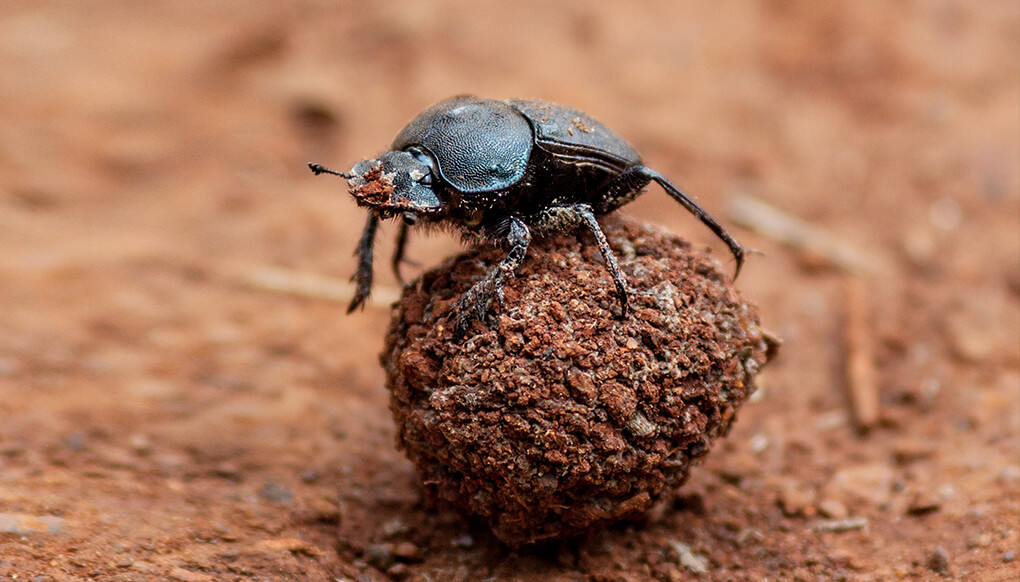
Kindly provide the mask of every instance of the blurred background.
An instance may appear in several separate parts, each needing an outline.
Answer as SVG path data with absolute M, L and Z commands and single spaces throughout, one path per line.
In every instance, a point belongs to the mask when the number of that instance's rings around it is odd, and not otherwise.
M 129 3 L 5 0 L 0 8 L 0 574 L 117 579 L 421 579 L 680 580 L 700 572 L 701 579 L 881 579 L 943 575 L 960 579 L 1016 579 L 1020 497 L 1020 9 L 1016 2 L 736 0 L 715 3 L 635 2 L 298 2 L 275 5 L 221 0 Z M 422 506 L 411 466 L 395 449 L 381 370 L 376 363 L 397 283 L 387 269 L 395 227 L 384 228 L 378 249 L 376 303 L 345 317 L 354 250 L 364 219 L 339 179 L 311 176 L 306 161 L 343 169 L 383 151 L 406 122 L 435 101 L 463 92 L 494 98 L 531 97 L 571 104 L 612 127 L 759 255 L 751 256 L 737 285 L 786 344 L 730 436 L 682 491 L 647 520 L 530 556 L 508 553 L 467 520 Z M 655 188 L 622 212 L 662 225 L 729 259 L 710 232 Z M 429 268 L 462 248 L 453 237 L 414 235 L 409 256 Z

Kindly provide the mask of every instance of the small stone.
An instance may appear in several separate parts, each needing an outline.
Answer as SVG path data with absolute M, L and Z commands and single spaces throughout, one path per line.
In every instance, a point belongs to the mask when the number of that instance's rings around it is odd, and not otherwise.
M 420 550 L 418 546 L 411 542 L 404 541 L 396 544 L 392 550 L 394 555 L 398 558 L 406 561 L 409 560 L 416 560 L 420 555 Z
M 451 541 L 451 545 L 455 547 L 464 548 L 471 548 L 474 544 L 474 540 L 472 536 L 468 534 L 464 534 L 455 538 Z
M 907 514 L 917 516 L 924 515 L 938 511 L 941 507 L 941 502 L 930 493 L 922 490 L 915 493 L 911 499 L 906 511 Z
M 274 538 L 259 541 L 256 547 L 260 549 L 266 550 L 270 553 L 274 553 L 289 552 L 295 554 L 300 554 L 312 557 L 321 555 L 321 552 L 307 541 L 297 538 Z
M 898 465 L 907 465 L 911 463 L 929 458 L 935 453 L 935 447 L 929 443 L 912 439 L 904 439 L 894 444 L 892 447 L 893 458 Z
M 842 520 L 847 518 L 849 513 L 845 505 L 840 501 L 833 499 L 824 499 L 816 504 L 816 508 L 822 516 L 835 520 Z
M 1001 485 L 1010 486 L 1016 484 L 1020 479 L 1020 466 L 1016 465 L 1007 465 L 1000 470 L 997 476 L 997 480 Z
M 182 582 L 213 582 L 214 578 L 212 576 L 202 573 L 193 571 L 180 567 L 173 567 L 168 574 L 172 579 L 181 581 Z
M 81 452 L 87 447 L 87 439 L 85 435 L 79 432 L 75 432 L 67 435 L 62 439 L 62 443 L 65 448 L 73 452 Z
M 1008 552 L 1007 552 L 1003 555 L 1002 560 L 1005 563 L 1010 563 L 1016 560 L 1016 555 L 1014 551 L 1010 551 Z
M 114 565 L 118 568 L 130 568 L 134 563 L 133 559 L 125 556 L 119 559 Z
M 383 536 L 389 538 L 408 531 L 408 526 L 399 518 L 395 518 L 385 522 L 381 526 L 381 532 Z
M 214 532 L 220 540 L 228 542 L 232 542 L 237 541 L 237 537 L 230 529 L 230 528 L 222 524 L 217 523 L 213 527 Z
M 811 516 L 815 514 L 815 509 L 812 505 L 816 498 L 816 494 L 814 490 L 809 489 L 802 487 L 797 483 L 792 481 L 787 481 L 779 492 L 778 499 L 779 504 L 785 516 L 789 517 L 802 516 Z
M 966 544 L 968 549 L 982 548 L 990 545 L 993 541 L 993 537 L 990 533 L 984 532 L 978 535 L 968 538 Z
M 890 501 L 894 477 L 893 471 L 888 465 L 875 463 L 852 466 L 839 470 L 826 486 L 825 497 L 837 499 L 845 503 L 853 501 L 862 501 L 875 506 L 882 506 Z
M 384 571 L 394 564 L 396 560 L 392 544 L 384 543 L 386 544 L 374 544 L 366 548 L 365 559 L 368 563 Z
M 152 440 L 146 435 L 137 433 L 132 435 L 128 439 L 128 444 L 135 454 L 143 456 L 151 452 L 153 445 Z
M 679 565 L 685 568 L 696 575 L 703 574 L 708 572 L 708 560 L 703 556 L 694 553 L 689 546 L 681 542 L 671 542 L 670 545 L 676 554 Z
M 224 462 L 219 464 L 214 468 L 213 473 L 215 476 L 231 480 L 240 480 L 240 470 L 235 464 L 228 462 Z
M 48 534 L 64 533 L 65 519 L 54 516 L 36 516 L 27 514 L 11 513 L 0 513 L 0 533 L 8 533 L 18 535 Z
M 288 488 L 274 481 L 266 481 L 262 488 L 258 492 L 259 497 L 268 501 L 285 504 L 289 503 L 293 501 L 293 494 Z
M 929 570 L 942 575 L 947 575 L 949 572 L 949 556 L 944 548 L 938 547 L 929 556 L 926 562 L 926 566 Z
M 906 231 L 901 240 L 901 248 L 906 258 L 917 268 L 928 269 L 938 258 L 938 240 L 933 231 L 927 227 L 917 226 Z
M 386 570 L 386 574 L 390 577 L 394 579 L 401 579 L 405 577 L 409 572 L 409 568 L 407 564 L 401 563 L 397 563 L 390 567 Z
M 719 477 L 730 484 L 738 485 L 745 479 L 755 476 L 760 473 L 761 464 L 752 454 L 741 451 L 735 451 L 723 457 L 721 464 L 716 472 Z

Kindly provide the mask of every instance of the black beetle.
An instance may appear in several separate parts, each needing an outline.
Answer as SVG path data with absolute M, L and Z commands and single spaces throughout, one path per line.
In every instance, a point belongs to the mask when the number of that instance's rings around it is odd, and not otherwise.
M 373 245 L 379 219 L 403 217 L 392 265 L 399 280 L 409 225 L 431 224 L 448 225 L 459 228 L 466 237 L 501 242 L 510 247 L 507 256 L 456 302 L 458 328 L 462 332 L 473 317 L 483 318 L 494 294 L 501 301 L 506 277 L 512 277 L 524 259 L 532 234 L 565 232 L 582 225 L 591 230 L 615 283 L 623 314 L 627 312 L 627 287 L 597 219 L 634 199 L 653 180 L 726 243 L 736 260 L 735 279 L 744 261 L 744 250 L 713 218 L 663 176 L 644 165 L 634 148 L 598 121 L 572 107 L 536 100 L 494 100 L 460 95 L 432 106 L 413 120 L 395 138 L 391 150 L 376 160 L 360 161 L 348 174 L 309 163 L 314 174 L 328 173 L 345 177 L 358 204 L 371 210 L 357 249 L 356 293 L 347 312 L 363 304 L 371 290 Z

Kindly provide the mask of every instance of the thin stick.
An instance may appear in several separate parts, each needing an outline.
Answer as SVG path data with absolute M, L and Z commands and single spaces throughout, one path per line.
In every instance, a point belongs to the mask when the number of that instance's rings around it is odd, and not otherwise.
M 243 276 L 243 282 L 250 287 L 260 290 L 289 294 L 349 304 L 356 291 L 356 286 L 345 281 L 312 273 L 305 273 L 269 266 L 261 266 Z M 389 309 L 391 304 L 399 300 L 400 290 L 393 287 L 376 286 L 366 304 L 374 308 Z
M 869 523 L 867 517 L 854 517 L 841 520 L 822 521 L 815 525 L 813 529 L 818 532 L 826 532 L 841 533 L 856 530 L 863 530 L 867 531 Z
M 867 282 L 857 277 L 847 277 L 846 292 L 846 319 L 845 323 L 846 361 L 846 382 L 851 412 L 858 430 L 866 432 L 878 421 L 880 404 L 876 380 L 874 357 L 873 335 L 870 328 L 870 303 Z
M 805 251 L 820 257 L 829 263 L 845 271 L 859 275 L 873 272 L 876 266 L 874 259 L 845 241 L 839 239 L 822 230 L 761 201 L 746 195 L 737 194 L 730 197 L 728 215 L 730 220 L 765 236 L 784 243 L 799 250 Z

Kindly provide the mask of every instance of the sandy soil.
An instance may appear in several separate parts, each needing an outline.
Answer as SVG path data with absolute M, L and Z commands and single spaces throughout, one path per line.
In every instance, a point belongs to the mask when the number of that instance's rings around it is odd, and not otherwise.
M 884 1 L 821 3 L 805 0 L 616 3 L 300 2 L 286 7 L 221 0 L 138 3 L 5 0 L 0 11 L 0 577 L 23 580 L 708 580 L 1016 580 L 1020 572 L 1020 13 L 1016 2 Z M 786 345 L 761 378 L 763 389 L 685 487 L 643 520 L 528 553 L 505 550 L 481 525 L 425 505 L 411 465 L 398 451 L 378 360 L 396 282 L 380 267 L 376 302 L 360 314 L 344 316 L 346 287 L 322 284 L 313 296 L 283 292 L 273 283 L 348 279 L 363 217 L 339 182 L 310 175 L 307 160 L 344 168 L 383 149 L 407 120 L 435 100 L 467 92 L 494 97 L 537 97 L 572 104 L 609 124 L 755 249 L 737 285 Z M 823 257 L 734 225 L 731 203 L 749 195 L 810 224 L 859 252 L 867 271 L 861 286 Z M 848 398 L 847 364 L 872 345 L 880 418 L 866 434 L 857 431 Z M 654 188 L 624 211 L 725 253 L 707 230 Z M 432 266 L 458 250 L 457 240 L 435 235 L 412 239 L 411 258 Z M 378 252 L 390 253 L 390 227 Z

